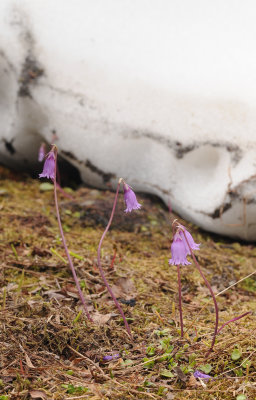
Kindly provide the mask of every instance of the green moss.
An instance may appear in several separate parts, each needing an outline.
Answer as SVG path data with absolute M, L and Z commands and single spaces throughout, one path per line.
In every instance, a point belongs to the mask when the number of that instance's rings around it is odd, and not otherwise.
M 221 331 L 213 352 L 206 361 L 205 356 L 210 344 L 214 326 L 213 306 L 209 294 L 195 268 L 191 266 L 182 268 L 183 305 L 185 336 L 181 339 L 179 333 L 179 318 L 177 302 L 177 278 L 175 268 L 168 265 L 170 254 L 170 229 L 168 212 L 162 205 L 143 196 L 143 209 L 128 216 L 123 213 L 123 201 L 121 195 L 111 230 L 103 241 L 102 256 L 103 266 L 109 283 L 116 286 L 121 300 L 135 299 L 137 304 L 133 307 L 121 303 L 134 335 L 134 342 L 130 341 L 113 303 L 107 295 L 96 265 L 97 247 L 111 211 L 114 193 L 82 188 L 72 193 L 73 200 L 60 195 L 61 217 L 66 229 L 66 239 L 71 252 L 81 285 L 92 313 L 97 309 L 98 315 L 110 314 L 109 320 L 101 325 L 89 323 L 81 309 L 77 294 L 60 239 L 55 214 L 52 191 L 40 191 L 40 183 L 0 167 L 0 196 L 1 218 L 0 244 L 1 264 L 0 287 L 2 295 L 0 299 L 2 329 L 0 334 L 1 350 L 0 366 L 6 376 L 12 377 L 6 384 L 3 378 L 0 388 L 1 396 L 14 396 L 26 400 L 31 390 L 42 390 L 55 400 L 82 395 L 86 399 L 124 399 L 169 398 L 166 388 L 171 387 L 176 399 L 199 400 L 217 399 L 230 400 L 241 386 L 245 385 L 248 399 L 253 396 L 254 387 L 249 385 L 255 378 L 254 338 L 252 334 L 255 323 L 252 315 L 229 325 Z M 180 221 L 193 233 L 196 241 L 203 244 L 197 258 L 217 293 L 254 271 L 255 251 L 254 246 L 210 236 L 184 221 Z M 255 310 L 255 281 L 253 275 L 218 297 L 221 324 L 249 310 Z M 193 371 L 204 366 L 211 375 L 219 377 L 217 381 L 208 381 L 206 389 L 192 379 Z M 120 357 L 109 362 L 102 361 L 105 355 L 119 353 Z M 242 356 L 238 359 L 232 359 L 234 348 L 238 348 Z M 112 266 L 114 252 L 116 256 Z

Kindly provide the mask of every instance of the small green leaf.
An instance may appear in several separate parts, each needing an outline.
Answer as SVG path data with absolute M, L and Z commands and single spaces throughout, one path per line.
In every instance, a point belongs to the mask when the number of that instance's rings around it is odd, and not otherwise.
M 238 350 L 240 349 L 235 348 L 237 349 L 234 349 L 231 355 L 232 360 L 235 361 L 241 358 L 241 354 L 242 355 L 240 351 Z
M 66 260 L 57 252 L 58 251 L 53 248 L 50 248 L 50 251 L 55 255 L 61 259 L 65 264 L 66 262 Z
M 73 322 L 74 324 L 78 322 L 82 314 L 82 310 L 80 310 L 75 318 L 74 318 Z
M 183 355 L 184 354 L 182 350 L 178 352 L 175 354 L 175 359 L 178 361 Z
M 243 369 L 241 368 L 237 369 L 234 371 L 234 372 L 236 376 L 241 377 L 243 376 Z
M 210 373 L 212 369 L 212 365 L 210 364 L 207 364 L 200 366 L 200 370 L 202 370 L 205 374 L 209 374 Z
M 76 258 L 80 260 L 84 260 L 84 257 L 77 254 L 70 250 L 69 252 L 70 254 L 71 255 Z
M 151 387 L 156 385 L 152 382 L 147 380 L 145 380 L 143 384 L 145 387 Z
M 70 228 L 65 224 L 63 224 L 63 228 L 64 232 L 69 232 L 70 230 Z
M 144 357 L 143 362 L 147 362 L 142 366 L 145 368 L 151 368 L 153 367 L 155 362 L 150 360 L 149 358 L 145 358 Z
M 196 354 L 195 353 L 191 353 L 189 356 L 189 362 L 190 366 L 194 366 L 196 362 Z
M 0 398 L 0 400 L 9 400 L 9 396 L 5 395 L 1 395 Z
M 124 360 L 122 363 L 122 366 L 130 366 L 134 364 L 133 360 L 127 359 L 128 360 Z
M 157 359 L 158 362 L 162 362 L 167 360 L 171 358 L 171 355 L 168 353 L 164 353 L 162 356 Z
M 168 336 L 168 335 L 170 331 L 170 329 L 168 328 L 161 330 L 156 330 L 152 333 L 156 334 L 156 335 L 161 337 L 162 336 Z
M 89 389 L 85 387 L 81 386 L 75 386 L 72 384 L 61 384 L 62 388 L 66 389 L 66 392 L 70 394 L 81 394 L 86 393 Z
M 160 376 L 166 378 L 170 378 L 174 377 L 173 373 L 169 370 L 165 369 L 164 369 L 160 371 Z
M 179 363 L 175 362 L 173 358 L 171 358 L 168 365 L 168 369 L 172 369 L 175 368 L 178 364 Z
M 157 395 L 161 396 L 169 390 L 163 386 L 159 386 L 158 390 Z
M 252 362 L 250 360 L 246 360 L 242 363 L 242 367 L 246 369 L 248 365 L 248 368 L 250 368 Z
M 73 189 L 69 187 L 64 187 L 63 190 L 68 193 L 73 193 Z
M 65 372 L 69 375 L 73 375 L 74 373 L 74 371 L 72 370 L 68 370 Z
M 54 185 L 48 182 L 44 182 L 40 184 L 39 187 L 40 191 L 50 191 L 54 189 Z
M 183 373 L 186 374 L 190 373 L 194 371 L 193 368 L 192 369 L 190 365 L 180 365 L 180 367 Z
M 152 356 L 155 355 L 155 348 L 153 346 L 149 346 L 147 349 L 147 354 L 148 356 Z
M 243 394 L 239 394 L 236 398 L 236 400 L 245 400 L 248 398 Z
M 86 282 L 83 280 L 81 281 L 80 282 L 80 288 L 83 289 L 87 288 Z

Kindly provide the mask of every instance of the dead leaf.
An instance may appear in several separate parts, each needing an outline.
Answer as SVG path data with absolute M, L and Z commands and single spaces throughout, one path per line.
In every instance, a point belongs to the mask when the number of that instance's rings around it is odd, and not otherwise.
M 52 257 L 52 253 L 49 251 L 45 249 L 41 249 L 41 248 L 35 246 L 33 249 L 32 254 L 33 256 L 38 255 L 40 257 Z
M 87 309 L 90 313 L 94 311 L 94 309 L 93 305 L 86 303 L 87 307 Z M 85 312 L 83 304 L 79 304 L 77 307 L 78 311 L 80 311 Z M 86 296 L 85 299 L 87 300 Z
M 132 294 L 136 292 L 134 284 L 132 280 L 127 278 L 119 278 L 117 282 L 117 285 L 121 287 L 123 289 L 124 293 L 128 294 Z
M 59 313 L 56 313 L 55 318 L 56 323 L 60 325 L 61 321 L 60 323 L 60 317 Z
M 178 366 L 174 368 L 174 370 L 176 373 L 178 377 L 181 381 L 186 382 L 187 378 L 187 377 L 183 372 L 180 367 L 179 368 Z
M 187 386 L 192 387 L 200 386 L 200 384 L 193 375 L 191 375 L 187 383 Z
M 132 280 L 128 278 L 120 278 L 116 281 L 115 285 L 112 286 L 112 290 L 117 298 L 125 298 L 127 301 L 127 299 L 133 297 L 133 299 L 136 295 L 136 290 Z
M 91 314 L 91 316 L 93 320 L 93 322 L 99 325 L 103 325 L 106 324 L 113 315 L 112 313 L 105 314 L 101 314 L 97 311 L 93 314 Z
M 41 399 L 45 400 L 49 399 L 49 398 L 45 392 L 41 390 L 33 390 L 29 392 L 30 395 L 32 399 Z
M 174 400 L 175 397 L 173 393 L 172 392 L 168 392 L 166 396 L 166 400 Z
M 66 291 L 66 294 L 70 297 L 77 299 L 79 299 L 79 295 L 78 292 L 76 293 L 68 291 Z
M 58 300 L 59 299 L 67 299 L 67 297 L 60 293 L 60 291 L 53 290 L 49 290 L 44 292 L 44 295 L 49 295 L 47 296 L 51 299 L 54 298 Z
M 24 355 L 25 354 L 26 363 L 29 368 L 35 368 L 35 367 L 32 363 L 29 357 L 25 351 Z
M 68 283 L 64 286 L 63 286 L 62 290 L 67 292 L 68 293 L 78 294 L 78 291 L 76 286 L 72 284 Z

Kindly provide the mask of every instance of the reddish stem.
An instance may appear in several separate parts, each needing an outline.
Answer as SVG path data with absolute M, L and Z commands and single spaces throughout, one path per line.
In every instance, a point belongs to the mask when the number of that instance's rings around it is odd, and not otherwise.
M 113 269 L 114 265 L 114 262 L 117 254 L 117 250 L 115 248 L 114 250 L 114 254 L 111 262 L 110 269 Z
M 132 335 L 127 321 L 123 311 L 116 298 L 111 288 L 108 283 L 104 274 L 104 272 L 101 265 L 101 249 L 104 238 L 110 227 L 114 214 L 117 202 L 117 201 L 120 185 L 122 181 L 121 178 L 118 183 L 116 192 L 113 206 L 110 218 L 106 228 L 100 240 L 97 252 L 97 256 L 98 266 L 100 273 L 106 287 L 122 317 L 125 325 L 125 327 L 128 333 L 132 340 Z
M 218 335 L 222 329 L 227 325 L 232 322 L 234 322 L 240 319 L 249 314 L 251 314 L 251 311 L 247 312 L 243 314 L 228 321 L 221 326 L 217 332 Z
M 209 350 L 206 355 L 207 358 L 214 346 L 218 329 L 219 314 L 218 307 L 217 303 L 216 298 L 212 289 L 208 281 L 202 271 L 200 266 L 197 261 L 195 256 L 189 243 L 184 230 L 183 231 L 184 235 L 188 246 L 190 250 L 191 255 L 196 266 L 200 274 L 209 290 L 213 300 L 215 309 L 215 316 L 216 314 L 215 323 L 215 327 L 212 341 L 211 346 Z
M 180 267 L 181 266 L 177 265 L 178 284 L 179 303 L 179 307 L 180 321 L 181 333 L 181 337 L 183 337 L 183 324 L 182 307 L 181 290 L 181 280 Z
M 60 185 L 56 182 L 57 187 L 60 192 L 63 196 L 72 200 L 74 200 L 74 197 L 68 193 L 64 191 Z
M 57 160 L 57 151 L 55 151 L 55 170 L 53 182 L 54 184 L 54 195 L 56 210 L 57 218 L 62 241 L 68 260 L 70 268 L 72 272 L 73 276 L 79 295 L 81 301 L 88 319 L 92 322 L 94 322 L 93 321 L 88 311 L 88 309 L 78 280 L 72 260 L 69 253 L 64 234 L 62 227 L 59 210 L 58 204 L 57 191 L 56 172 Z

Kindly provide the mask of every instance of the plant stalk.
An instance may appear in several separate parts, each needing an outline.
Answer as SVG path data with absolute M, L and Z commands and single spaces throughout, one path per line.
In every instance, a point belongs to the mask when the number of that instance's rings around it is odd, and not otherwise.
M 215 309 L 215 327 L 213 336 L 211 346 L 209 350 L 206 355 L 207 358 L 213 348 L 215 343 L 218 330 L 219 312 L 217 303 L 216 298 L 212 289 L 211 286 L 203 273 L 199 264 L 188 241 L 185 231 L 183 231 L 187 244 L 190 250 L 191 255 L 196 266 L 200 274 L 209 290 L 213 300 Z
M 72 272 L 73 276 L 79 295 L 81 301 L 88 319 L 92 322 L 94 322 L 93 321 L 90 315 L 79 283 L 75 270 L 71 257 L 69 253 L 64 234 L 61 222 L 58 203 L 57 192 L 56 170 L 57 168 L 57 152 L 55 149 L 55 164 L 54 181 L 53 179 L 54 187 L 54 195 L 56 211 L 59 228 L 62 240 L 63 245 L 67 256 L 70 268 Z
M 115 196 L 112 210 L 110 218 L 106 228 L 105 229 L 99 243 L 97 254 L 98 267 L 100 272 L 100 274 L 107 289 L 114 302 L 122 317 L 125 325 L 125 327 L 131 339 L 133 339 L 131 331 L 123 311 L 116 298 L 113 292 L 106 279 L 101 263 L 101 250 L 102 244 L 106 234 L 108 231 L 112 222 L 117 202 L 118 195 L 122 179 L 119 179 Z
M 182 307 L 182 300 L 181 295 L 182 297 L 181 288 L 181 278 L 180 269 L 180 265 L 177 265 L 178 284 L 178 288 L 179 302 L 179 308 L 180 320 L 181 336 L 183 339 L 183 324 Z
M 227 325 L 232 322 L 234 322 L 240 319 L 249 314 L 251 314 L 251 311 L 247 312 L 241 315 L 230 320 L 225 323 L 218 329 L 217 334 L 219 334 L 222 329 Z

